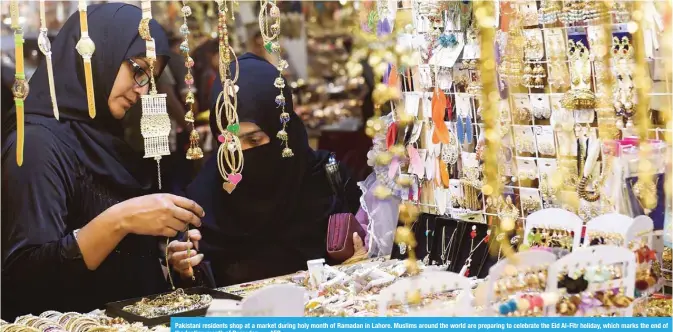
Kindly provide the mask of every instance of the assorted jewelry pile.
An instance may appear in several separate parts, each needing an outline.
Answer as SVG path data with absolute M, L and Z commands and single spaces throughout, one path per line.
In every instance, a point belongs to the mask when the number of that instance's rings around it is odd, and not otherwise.
M 170 293 L 164 295 L 160 295 L 152 299 L 144 298 L 136 303 L 124 307 L 123 310 L 132 314 L 146 318 L 153 318 L 163 316 L 170 316 L 178 313 L 200 309 L 208 307 L 212 301 L 212 297 L 207 294 L 196 294 L 192 295 L 186 294 L 183 289 L 178 289 Z
M 46 311 L 38 316 L 29 315 L 17 317 L 14 323 L 9 323 L 0 320 L 0 331 L 5 332 L 31 332 L 46 331 L 79 332 L 147 332 L 165 328 L 161 325 L 151 328 L 146 327 L 141 323 L 130 323 L 121 318 L 111 318 L 99 313 L 81 314 L 73 312 L 62 313 L 55 311 Z

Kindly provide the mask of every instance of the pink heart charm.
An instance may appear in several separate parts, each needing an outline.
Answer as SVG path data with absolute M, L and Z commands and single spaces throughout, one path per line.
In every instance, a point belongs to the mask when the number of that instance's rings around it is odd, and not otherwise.
M 228 177 L 228 181 L 233 184 L 236 185 L 242 180 L 242 174 L 240 173 L 235 173 L 233 174 L 229 174 Z
M 224 143 L 225 142 L 225 138 L 224 135 L 218 135 L 218 140 L 220 143 Z

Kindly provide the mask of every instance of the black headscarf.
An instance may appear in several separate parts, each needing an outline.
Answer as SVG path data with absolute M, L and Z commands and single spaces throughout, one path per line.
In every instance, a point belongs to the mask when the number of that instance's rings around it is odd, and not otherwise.
M 132 5 L 117 3 L 88 6 L 89 34 L 97 47 L 92 59 L 95 99 L 97 114 L 94 120 L 89 118 L 83 64 L 83 60 L 76 50 L 76 45 L 81 36 L 79 15 L 72 15 L 60 30 L 52 45 L 55 87 L 61 121 L 54 120 L 51 103 L 45 61 L 40 65 L 30 80 L 30 91 L 25 103 L 25 121 L 27 125 L 39 125 L 47 128 L 68 147 L 74 150 L 82 164 L 90 171 L 130 192 L 136 192 L 150 189 L 153 178 L 147 174 L 149 163 L 141 163 L 142 156 L 133 150 L 123 139 L 122 121 L 115 119 L 110 112 L 107 102 L 119 69 L 125 59 L 145 55 L 145 41 L 138 35 L 138 26 L 142 17 L 141 9 Z M 169 45 L 165 32 L 157 22 L 153 20 L 149 23 L 151 34 L 155 41 L 157 55 L 166 58 L 169 53 Z M 3 118 L 3 139 L 15 130 L 16 124 L 14 108 Z M 3 144 L 3 155 L 13 144 L 13 139 Z
M 242 180 L 231 194 L 224 192 L 221 185 L 224 181 L 220 178 L 217 186 L 209 185 L 216 192 L 207 194 L 223 209 L 218 209 L 211 214 L 219 227 L 226 227 L 226 233 L 234 235 L 249 235 L 269 226 L 272 221 L 281 221 L 291 217 L 304 176 L 310 163 L 315 157 L 308 144 L 308 137 L 302 121 L 294 114 L 292 102 L 287 102 L 285 110 L 291 115 L 286 130 L 289 137 L 289 145 L 295 154 L 293 158 L 282 158 L 283 144 L 275 135 L 282 127 L 279 117 L 281 111 L 275 102 L 275 97 L 281 92 L 272 84 L 278 76 L 278 70 L 266 60 L 250 53 L 246 53 L 239 58 L 240 74 L 237 84 L 239 86 L 237 111 L 240 122 L 251 122 L 256 124 L 270 137 L 270 143 L 244 151 L 244 167 L 242 173 Z M 222 90 L 219 75 L 211 93 L 211 110 L 215 110 L 215 101 Z M 207 164 L 204 171 L 219 176 L 215 155 Z M 215 136 L 220 134 L 215 117 L 216 112 L 212 111 L 210 115 L 210 127 Z M 292 98 L 288 84 L 283 90 L 284 97 Z M 204 188 L 195 182 L 190 187 L 197 191 Z M 224 126 L 228 123 L 223 119 Z

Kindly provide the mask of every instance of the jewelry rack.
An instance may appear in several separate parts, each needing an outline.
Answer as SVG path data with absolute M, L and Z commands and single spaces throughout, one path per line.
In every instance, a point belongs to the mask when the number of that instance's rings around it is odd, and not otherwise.
M 382 290 L 377 297 L 379 316 L 385 317 L 389 304 L 394 301 L 400 301 L 404 303 L 412 302 L 414 304 L 420 302 L 421 297 L 433 294 L 437 292 L 454 291 L 459 291 L 460 293 L 455 305 L 455 310 L 452 314 L 459 316 L 469 316 L 473 313 L 471 302 L 472 298 L 471 294 L 472 284 L 468 278 L 452 272 L 435 272 L 427 272 L 411 278 L 401 279 L 395 282 Z M 446 310 L 442 315 L 447 315 Z
M 532 230 L 534 228 L 547 228 L 551 227 L 555 228 L 568 230 L 573 232 L 573 238 L 572 251 L 574 252 L 580 245 L 583 227 L 583 222 L 577 215 L 569 211 L 557 208 L 548 208 L 533 213 L 526 218 L 523 241 L 524 244 L 529 244 L 528 239 L 528 235 Z
M 485 316 L 496 316 L 497 314 L 494 310 L 492 304 L 496 303 L 495 295 L 496 283 L 513 267 L 518 271 L 524 271 L 536 267 L 542 267 L 546 270 L 550 265 L 556 261 L 556 256 L 549 252 L 534 250 L 516 253 L 512 258 L 505 258 L 489 269 L 489 279 L 487 282 L 487 306 L 485 310 Z
M 599 216 L 589 221 L 586 225 L 586 232 L 584 238 L 584 247 L 588 247 L 596 233 L 607 233 L 618 234 L 622 240 L 622 246 L 628 248 L 631 243 L 645 237 L 647 238 L 646 243 L 650 248 L 652 247 L 653 229 L 653 222 L 651 218 L 644 215 L 634 218 L 625 215 L 614 213 Z
M 569 275 L 573 274 L 578 275 L 583 275 L 583 270 L 588 267 L 598 267 L 621 264 L 622 271 L 621 278 L 605 281 L 601 283 L 592 283 L 588 284 L 587 290 L 591 292 L 610 290 L 621 284 L 623 287 L 623 294 L 633 299 L 635 291 L 635 279 L 636 265 L 635 254 L 626 248 L 607 245 L 601 245 L 588 248 L 581 248 L 561 258 L 552 264 L 548 271 L 546 292 L 559 293 L 558 278 L 562 273 Z M 629 317 L 633 315 L 633 303 L 626 308 L 618 310 L 622 315 Z M 559 316 L 556 307 L 552 307 L 547 311 L 546 316 L 552 317 Z

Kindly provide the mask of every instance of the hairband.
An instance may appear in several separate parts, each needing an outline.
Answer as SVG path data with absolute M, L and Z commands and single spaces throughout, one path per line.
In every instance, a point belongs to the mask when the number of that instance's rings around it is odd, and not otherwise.
M 12 90 L 15 102 L 16 115 L 17 119 L 17 144 L 16 153 L 17 163 L 20 167 L 23 163 L 24 137 L 24 101 L 29 92 L 29 84 L 25 77 L 24 68 L 23 45 L 24 41 L 23 36 L 23 31 L 19 21 L 19 12 L 18 1 L 11 1 L 10 7 L 11 23 L 11 27 L 14 31 L 15 51 L 15 81 Z
M 203 158 L 203 152 L 199 145 L 200 138 L 197 130 L 195 130 L 194 123 L 193 105 L 195 101 L 195 98 L 192 90 L 192 86 L 194 83 L 194 79 L 192 73 L 192 68 L 194 65 L 194 60 L 190 55 L 190 51 L 188 37 L 190 33 L 188 25 L 188 18 L 192 13 L 191 7 L 187 5 L 185 1 L 183 1 L 183 7 L 180 9 L 183 16 L 184 22 L 180 28 L 180 32 L 184 35 L 184 40 L 180 45 L 180 49 L 185 59 L 186 74 L 184 80 L 188 91 L 185 99 L 185 103 L 188 107 L 188 111 L 185 115 L 185 121 L 191 124 L 190 141 L 190 145 L 186 153 L 186 159 L 191 160 L 197 160 Z
M 96 114 L 96 110 L 93 80 L 91 59 L 95 51 L 95 45 L 92 39 L 89 37 L 88 32 L 87 6 L 85 0 L 79 0 L 80 27 L 81 37 L 76 45 L 76 49 L 83 59 L 85 75 L 87 97 L 89 114 L 90 118 L 95 118 Z
M 277 106 L 281 108 L 280 121 L 283 127 L 278 132 L 276 137 L 281 140 L 284 145 L 282 152 L 282 157 L 287 158 L 294 156 L 292 149 L 289 146 L 288 135 L 286 129 L 290 118 L 290 114 L 286 112 L 285 108 L 286 104 L 286 99 L 282 92 L 285 86 L 285 82 L 282 76 L 283 71 L 288 67 L 288 62 L 282 58 L 281 50 L 279 41 L 274 41 L 280 36 L 280 10 L 276 4 L 276 0 L 260 0 L 259 24 L 261 33 L 264 41 L 264 47 L 270 53 L 277 53 L 278 59 L 278 63 L 276 67 L 279 71 L 279 75 L 274 82 L 274 86 L 279 89 L 279 94 L 275 99 Z M 270 27 L 269 25 L 270 20 L 272 22 Z

